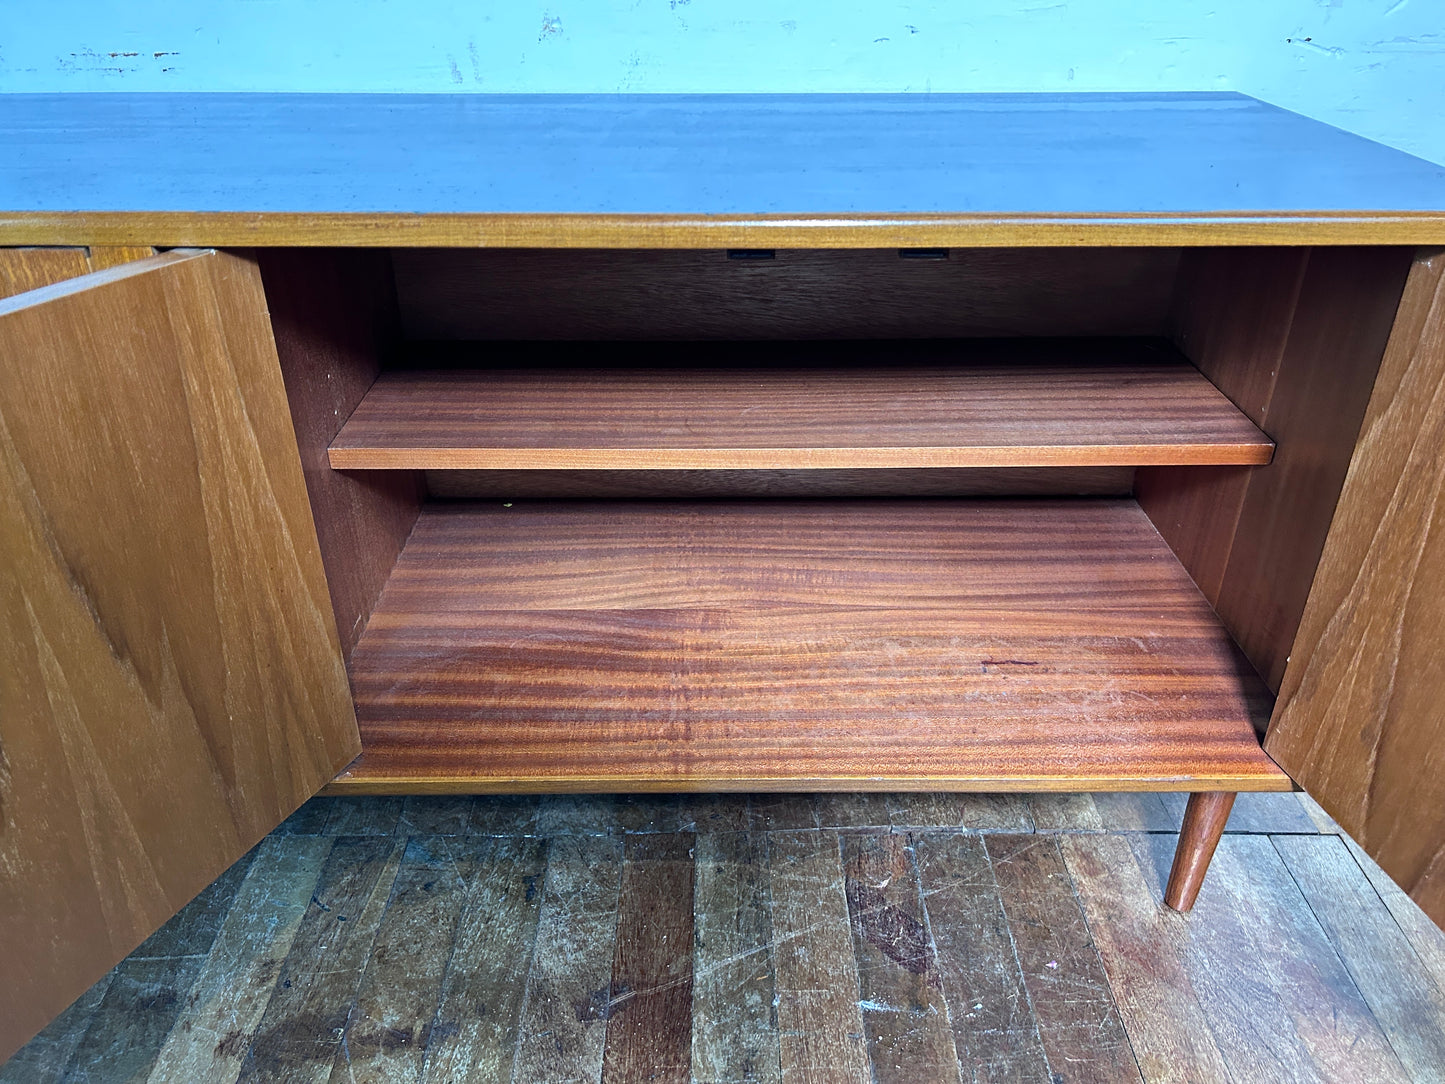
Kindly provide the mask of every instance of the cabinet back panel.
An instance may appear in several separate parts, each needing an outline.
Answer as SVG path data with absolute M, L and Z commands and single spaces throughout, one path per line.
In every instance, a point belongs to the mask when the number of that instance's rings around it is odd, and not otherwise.
M 988 336 L 1166 335 L 1179 249 L 1133 249 L 851 250 L 779 250 L 772 253 L 709 251 L 498 250 L 394 250 L 393 259 L 403 335 L 418 340 L 631 339 L 635 340 L 944 338 Z

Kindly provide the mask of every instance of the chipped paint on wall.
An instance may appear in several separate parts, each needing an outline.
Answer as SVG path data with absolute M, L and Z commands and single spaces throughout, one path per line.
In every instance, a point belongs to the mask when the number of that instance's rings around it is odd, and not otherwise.
M 1180 0 L 1169 5 L 1140 0 L 983 0 L 963 4 L 917 0 L 840 0 L 834 3 L 763 0 L 591 0 L 587 3 L 479 4 L 448 0 L 202 0 L 179 6 L 143 0 L 120 6 L 98 0 L 72 0 L 0 22 L 0 91 L 217 90 L 453 92 L 718 92 L 1238 90 L 1440 162 L 1445 160 L 1445 0 Z

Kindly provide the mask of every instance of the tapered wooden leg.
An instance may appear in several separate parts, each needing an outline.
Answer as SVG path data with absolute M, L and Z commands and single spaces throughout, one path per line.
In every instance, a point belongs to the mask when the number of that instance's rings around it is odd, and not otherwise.
M 1175 911 L 1187 912 L 1193 907 L 1208 867 L 1223 832 L 1236 795 L 1223 792 L 1204 792 L 1190 794 L 1173 863 L 1165 894 L 1165 903 Z

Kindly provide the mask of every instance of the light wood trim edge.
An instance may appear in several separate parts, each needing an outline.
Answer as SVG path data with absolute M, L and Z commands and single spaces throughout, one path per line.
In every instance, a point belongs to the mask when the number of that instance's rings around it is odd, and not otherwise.
M 1043 213 L 727 215 L 262 212 L 142 211 L 0 212 L 0 245 L 288 246 L 566 248 L 654 248 L 801 247 L 805 248 L 1312 245 L 1445 245 L 1445 211 L 1336 211 L 1047 214 Z
M 659 779 L 656 775 L 495 777 L 410 776 L 384 777 L 350 774 L 349 768 L 320 791 L 322 795 L 590 793 L 800 792 L 849 791 L 903 792 L 920 791 L 1005 793 L 1174 792 L 1218 791 L 1243 792 L 1287 792 L 1296 789 L 1286 773 L 1266 774 L 1171 777 L 1072 776 L 1064 780 L 1056 776 L 994 778 L 914 776 L 835 776 L 812 778 L 754 776 Z
M 476 448 L 456 449 L 416 448 L 333 447 L 327 452 L 332 469 L 508 470 L 785 469 L 828 468 L 879 469 L 925 467 L 1009 467 L 1191 465 L 1265 465 L 1271 460 L 1274 446 L 1270 444 L 1225 444 L 1091 445 L 1049 447 L 877 448 Z

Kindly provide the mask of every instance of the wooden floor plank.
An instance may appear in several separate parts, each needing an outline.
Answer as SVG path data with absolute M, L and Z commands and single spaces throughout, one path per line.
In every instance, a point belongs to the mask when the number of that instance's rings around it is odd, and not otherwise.
M 950 1022 L 962 1080 L 974 1084 L 1009 1081 L 1018 1084 L 1050 1084 L 1049 1070 L 1002 906 L 997 884 L 981 838 L 956 833 L 926 832 L 916 836 L 915 851 L 926 916 L 935 949 L 940 979 L 950 1013 Z
M 1370 884 L 1337 836 L 1279 836 L 1272 841 L 1295 881 L 1412 1080 L 1425 1082 L 1445 1072 L 1445 997 Z
M 406 841 L 380 835 L 338 838 L 329 853 L 313 895 L 281 967 L 273 993 L 245 1055 L 239 1080 L 248 1081 L 306 1082 L 326 1080 L 330 1075 L 382 913 L 389 898 Z
M 1113 1000 L 1108 980 L 1075 895 L 1055 836 L 990 834 L 982 838 L 997 880 L 1004 909 L 1051 1073 L 1057 1081 L 1111 1084 L 1140 1080 L 1139 1070 Z
M 1247 870 L 1248 893 L 1237 898 L 1236 905 L 1256 922 L 1261 963 L 1277 977 L 1277 995 L 1284 1001 L 1307 1048 L 1326 1080 L 1363 1079 L 1381 1083 L 1408 1079 L 1379 1026 L 1268 838 L 1250 835 L 1232 835 L 1222 842 L 1215 859 L 1228 871 L 1232 865 Z M 1247 878 L 1225 878 L 1224 884 L 1240 885 Z
M 1026 799 L 1038 830 L 1074 832 L 1105 831 L 1146 831 L 1178 833 L 1188 795 L 1181 793 L 1117 793 L 1113 794 L 1032 794 Z M 1226 827 L 1227 832 L 1282 833 L 1313 833 L 1319 830 L 1300 801 L 1300 795 L 1291 793 L 1241 793 L 1237 798 Z
M 1290 781 L 1261 751 L 1255 731 L 1270 698 L 1148 520 L 1131 501 L 1070 501 L 543 503 L 433 505 L 423 513 L 351 659 L 364 751 L 331 790 L 736 790 L 740 789 L 905 790 L 1153 789 L 1187 785 L 1230 790 L 1287 790 Z M 863 818 L 890 824 L 882 809 Z
M 845 883 L 859 983 L 859 1001 L 873 1080 L 879 1084 L 957 1084 L 960 1072 L 934 950 L 924 917 L 916 871 L 904 836 L 887 831 L 847 832 L 841 837 Z
M 244 1057 L 274 989 L 282 965 L 311 900 L 334 840 L 318 834 L 275 833 L 263 840 L 210 951 L 158 1057 L 150 1080 L 155 1084 L 186 1080 L 226 1084 L 239 1078 Z
M 681 825 L 683 830 L 691 830 L 700 837 L 712 833 L 734 833 L 749 830 L 752 824 L 749 796 L 744 794 L 712 794 L 683 794 L 683 805 L 690 815 Z
M 1238 795 L 1226 826 L 1226 831 L 1277 834 L 1315 834 L 1319 829 L 1300 800 L 1305 796 L 1300 793 L 1247 793 Z
M 1351 837 L 1341 834 L 1339 836 L 1384 903 L 1439 989 L 1445 990 L 1445 933 L 1430 918 L 1379 866 Z
M 1342 830 L 1336 821 L 1325 812 L 1311 796 L 1301 791 L 1297 796 L 1306 813 L 1315 825 L 1317 831 L 1323 834 L 1343 834 Z
M 694 836 L 690 833 L 629 834 L 624 841 L 624 861 L 607 1017 L 602 1080 L 607 1084 L 691 1084 L 691 1026 L 693 1014 L 694 871 L 693 858 Z
M 333 836 L 393 835 L 396 831 L 405 800 L 400 796 L 348 796 L 334 802 L 331 817 L 327 820 L 326 833 Z
M 859 989 L 840 854 L 836 831 L 775 832 L 770 839 L 770 881 L 773 904 L 773 945 L 782 1081 L 786 1084 L 868 1084 L 871 1078 L 862 1019 L 858 1004 Z
M 131 953 L 130 959 L 161 958 L 202 955 L 209 953 L 256 855 L 254 848 L 225 871 Z
M 695 941 L 692 1037 L 693 1078 L 699 1084 L 779 1084 L 781 1071 L 778 1028 L 775 1009 L 772 904 L 767 833 L 743 831 L 700 834 L 697 838 L 695 861 Z
M 1209 1019 L 1212 1033 L 1235 1081 L 1269 1080 L 1292 1084 L 1323 1081 L 1306 1046 L 1299 1037 L 1286 1006 L 1276 994 L 1273 973 L 1263 965 L 1256 939 L 1256 924 L 1247 903 L 1242 910 L 1238 901 L 1248 898 L 1251 889 L 1239 863 L 1215 862 L 1207 874 L 1199 897 L 1186 922 L 1179 952 L 1192 986 Z M 1162 907 L 1164 889 L 1178 837 L 1161 834 L 1127 836 L 1154 906 Z
M 383 373 L 332 441 L 329 458 L 334 469 L 748 469 L 1099 466 L 1154 464 L 1261 464 L 1269 462 L 1274 445 L 1189 363 L 1166 347 L 1146 340 L 973 341 L 724 347 L 677 344 L 654 348 L 666 368 L 599 368 L 593 347 L 550 347 L 560 365 L 502 368 L 493 349 L 486 369 L 406 370 Z M 804 354 L 816 364 L 799 366 Z
M 1188 921 L 1184 965 L 1234 1079 L 1306 1082 L 1347 1080 L 1396 1081 L 1406 1079 L 1404 1072 L 1267 837 L 1225 834 Z M 1152 897 L 1159 903 L 1172 859 L 1176 837 L 1153 833 L 1129 838 Z
M 452 951 L 458 920 L 476 872 L 475 846 L 449 836 L 414 836 L 407 842 L 386 908 L 382 914 L 331 1073 L 332 1081 L 360 1084 L 419 1079 L 442 993 L 442 983 Z
M 336 803 L 345 800 L 328 797 L 314 797 L 304 803 L 274 830 L 283 834 L 310 835 L 323 835 Z
M 570 835 L 554 837 L 549 842 L 542 907 L 512 1076 L 515 1081 L 596 1082 L 601 1078 L 606 1022 L 612 1003 L 611 976 L 622 865 L 621 840 L 607 835 Z
M 1179 832 L 1182 813 L 1170 807 L 1166 794 L 1156 792 L 1143 793 L 1093 794 L 1092 799 L 1103 829 L 1114 831 Z
M 1092 832 L 1105 830 L 1104 819 L 1094 801 L 1095 795 L 1084 793 L 1075 794 L 1063 793 L 1030 794 L 1025 797 L 1035 830 L 1039 832 Z
M 65 1079 L 77 1081 L 146 1081 L 173 1027 L 192 995 L 192 989 L 255 856 L 254 850 L 238 861 L 160 928 L 114 969 L 104 996 L 92 1013 L 89 1026 L 75 1050 Z
M 537 834 L 547 837 L 566 835 L 604 835 L 619 831 L 616 808 L 617 796 L 613 794 L 547 794 L 540 797 L 535 822 Z
M 83 994 L 34 1038 L 0 1066 L 0 1084 L 60 1084 L 90 1024 L 92 1017 L 102 1002 L 114 975 L 113 969 Z
M 396 829 L 398 836 L 458 836 L 473 833 L 477 799 L 471 795 L 411 795 L 404 798 Z
M 475 841 L 471 890 L 459 922 L 426 1057 L 423 1079 L 428 1084 L 479 1084 L 511 1080 L 528 972 L 533 963 L 546 863 L 546 842 L 540 839 L 483 837 Z
M 1231 1080 L 1224 1059 L 1215 1042 L 1206 1011 L 1201 1006 L 1178 950 L 1180 941 L 1188 937 L 1188 918 L 1161 906 L 1152 899 L 1127 838 L 1117 834 L 1063 835 L 1059 842 L 1143 1078 L 1149 1084 L 1185 1084 Z
M 536 836 L 541 834 L 538 825 L 540 806 L 538 795 L 488 795 L 476 797 L 472 817 L 472 829 L 475 834 L 505 837 Z
M 616 797 L 615 815 L 618 828 L 625 833 L 652 834 L 671 834 L 694 831 L 696 815 L 695 797 L 706 797 L 686 794 L 623 794 Z
M 835 792 L 815 795 L 815 813 L 819 828 L 872 827 L 888 827 L 891 823 L 890 803 L 886 794 L 873 792 Z
M 819 826 L 816 805 L 817 795 L 805 793 L 755 794 L 748 795 L 748 806 L 749 828 L 762 831 L 783 831 L 812 829 Z
M 1291 794 L 1270 795 L 1229 826 L 1193 913 L 1181 916 L 1160 906 L 1179 797 L 1093 794 L 1078 802 L 1047 796 L 884 793 L 836 794 L 409 798 L 397 804 L 322 801 L 278 830 L 0 1070 L 3 1084 L 61 1081 L 415 1080 L 420 1082 L 686 1080 L 691 1084 L 781 1084 L 785 1081 L 1059 1081 L 1128 1079 L 1248 1082 L 1431 1081 L 1445 1059 L 1445 936 L 1344 836 L 1300 830 L 1310 811 Z M 334 838 L 326 823 L 391 833 Z M 998 831 L 1024 820 L 1033 834 Z
M 88 1029 L 76 1049 L 64 1079 L 77 1084 L 107 1084 L 146 1080 L 203 965 L 203 956 L 128 958 L 116 967 L 104 997 L 91 1016 Z
M 973 831 L 1031 832 L 1034 828 L 1026 796 L 1005 794 L 948 793 L 922 792 L 889 795 L 889 818 L 893 828 L 958 828 Z

